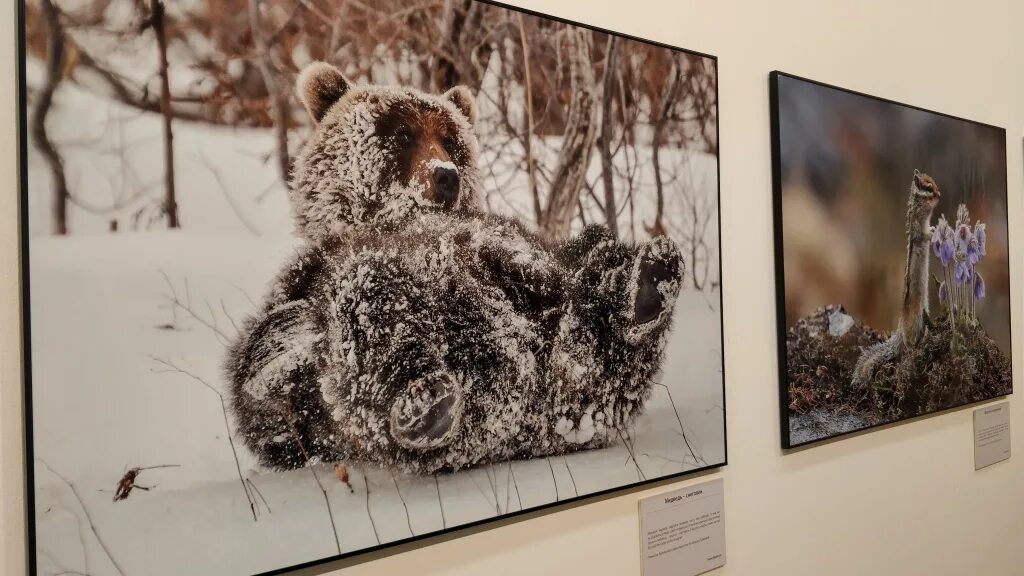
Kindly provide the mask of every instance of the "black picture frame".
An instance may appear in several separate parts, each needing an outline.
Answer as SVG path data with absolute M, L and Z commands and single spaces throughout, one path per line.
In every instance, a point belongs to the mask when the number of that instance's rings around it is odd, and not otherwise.
M 785 450 L 809 447 L 854 435 L 858 435 L 894 425 L 1000 399 L 1006 395 L 1000 395 L 959 403 L 914 415 L 877 423 L 835 434 L 799 442 L 793 441 L 791 434 L 789 402 L 790 398 L 789 379 L 787 372 L 787 322 L 784 245 L 784 237 L 782 141 L 780 102 L 780 79 L 786 79 L 807 83 L 814 86 L 938 116 L 998 131 L 1002 134 L 1004 156 L 1006 151 L 1005 142 L 1006 130 L 1001 127 L 873 95 L 776 70 L 769 73 L 768 80 L 770 125 L 772 182 L 773 249 L 775 278 L 776 334 L 781 448 Z M 1005 168 L 1002 172 L 1004 188 L 1008 188 L 1006 181 L 1007 176 Z M 1012 356 L 1008 356 L 1010 366 L 1012 394 Z M 1004 222 L 1008 230 L 1008 212 Z M 1012 316 L 1012 298 L 1010 306 Z M 1012 350 L 1012 333 L 1010 346 Z
M 32 336 L 30 253 L 28 167 L 29 140 L 28 136 L 26 64 L 26 7 L 24 1 L 16 3 L 18 95 L 19 232 L 22 358 L 24 422 L 25 478 L 26 554 L 28 575 L 38 575 L 37 557 L 36 481 L 34 471 L 36 456 L 33 443 Z M 407 544 L 421 542 L 428 545 L 442 535 L 465 535 L 475 528 L 506 522 L 510 520 L 521 521 L 542 512 L 551 512 L 577 505 L 596 501 L 612 495 L 624 495 L 667 482 L 700 475 L 728 465 L 728 442 L 725 388 L 724 328 L 720 337 L 722 376 L 721 385 L 723 456 L 721 461 L 682 472 L 669 474 L 579 496 L 567 498 L 497 516 L 360 549 L 261 572 L 253 576 L 270 576 L 328 564 L 344 559 L 363 558 L 370 562 L 369 555 L 375 552 L 393 550 Z M 557 22 L 711 60 L 715 66 L 714 91 L 718 92 L 718 58 L 712 55 L 642 38 L 579 22 L 491 0 L 472 0 L 479 3 Z M 721 158 L 717 151 L 717 240 L 721 247 Z M 720 323 L 724 318 L 722 288 L 719 284 L 719 309 Z M 721 272 L 722 254 L 719 248 L 717 262 Z M 716 141 L 720 136 L 720 125 L 716 122 Z M 715 112 L 717 118 L 719 107 L 716 97 Z

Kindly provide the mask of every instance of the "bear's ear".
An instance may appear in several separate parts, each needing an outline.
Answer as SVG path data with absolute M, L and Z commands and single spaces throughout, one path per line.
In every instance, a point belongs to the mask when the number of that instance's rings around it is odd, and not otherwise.
M 300 98 L 310 115 L 316 123 L 320 122 L 326 113 L 349 89 L 350 85 L 348 81 L 337 68 L 324 62 L 315 62 L 306 66 L 299 75 L 297 81 L 297 90 Z
M 443 97 L 453 103 L 465 116 L 471 124 L 475 123 L 476 118 L 474 98 L 469 88 L 463 85 L 458 85 L 445 92 Z

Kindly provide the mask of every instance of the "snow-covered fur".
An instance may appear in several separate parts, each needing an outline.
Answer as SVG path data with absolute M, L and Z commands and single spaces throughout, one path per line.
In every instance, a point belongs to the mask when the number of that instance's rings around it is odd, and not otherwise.
M 292 179 L 292 206 L 299 234 L 313 241 L 357 223 L 376 223 L 398 220 L 411 213 L 435 210 L 479 212 L 483 209 L 477 164 L 478 144 L 471 125 L 476 115 L 470 90 L 460 85 L 437 97 L 411 88 L 352 84 L 330 64 L 316 63 L 307 67 L 298 78 L 298 92 L 317 126 L 304 151 L 298 156 Z
M 660 364 L 683 268 L 676 246 L 665 237 L 637 247 L 613 239 L 604 227 L 592 226 L 577 238 L 551 248 L 517 222 L 494 216 L 426 213 L 386 226 L 362 226 L 304 250 L 279 277 L 261 313 L 249 321 L 229 358 L 234 407 L 245 442 L 267 466 L 295 468 L 313 457 L 328 461 L 359 460 L 419 473 L 454 470 L 482 463 L 555 454 L 608 445 L 630 426 L 642 409 Z
M 608 445 L 640 415 L 661 361 L 684 266 L 676 246 L 665 237 L 637 246 L 619 241 L 602 226 L 590 226 L 575 238 L 551 246 L 516 220 L 480 213 L 472 105 L 466 90 L 455 88 L 439 98 L 407 90 L 351 86 L 334 68 L 318 63 L 300 77 L 300 93 L 318 128 L 299 159 L 294 188 L 295 212 L 306 245 L 279 275 L 259 312 L 248 320 L 227 358 L 232 406 L 243 441 L 265 465 L 282 469 L 299 467 L 311 460 L 358 460 L 420 473 L 455 470 L 482 463 L 563 453 Z

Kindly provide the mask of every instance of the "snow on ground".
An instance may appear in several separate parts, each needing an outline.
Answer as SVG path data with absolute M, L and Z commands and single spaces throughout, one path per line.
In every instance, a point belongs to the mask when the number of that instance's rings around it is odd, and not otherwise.
M 176 131 L 178 194 L 184 230 L 166 232 L 159 221 L 149 231 L 132 232 L 133 211 L 149 200 L 141 198 L 116 211 L 121 233 L 106 233 L 111 215 L 98 216 L 76 206 L 70 208 L 70 238 L 48 237 L 49 177 L 34 147 L 29 148 L 31 295 L 37 553 L 41 574 L 80 572 L 98 576 L 118 573 L 110 558 L 127 574 L 251 574 L 349 552 L 561 500 L 721 462 L 725 458 L 719 290 L 683 288 L 662 379 L 626 444 L 567 456 L 508 463 L 430 477 L 406 476 L 350 462 L 352 492 L 325 466 L 279 474 L 262 470 L 239 443 L 237 469 L 218 393 L 226 385 L 221 370 L 226 335 L 256 306 L 268 283 L 295 248 L 285 193 L 274 172 L 273 139 L 266 131 L 226 129 L 178 121 Z M 86 205 L 103 207 L 140 193 L 159 200 L 163 172 L 159 117 L 121 107 L 65 83 L 48 126 L 63 152 L 71 191 Z M 665 149 L 668 191 L 689 187 L 704 204 L 717 211 L 717 166 L 714 157 Z M 530 214 L 529 194 L 511 149 L 503 156 L 483 156 L 491 209 L 501 212 Z M 620 229 L 641 232 L 652 220 L 653 195 L 648 166 L 636 171 L 636 207 L 620 213 Z M 178 466 L 143 471 L 136 482 L 142 486 L 122 502 L 112 502 L 114 487 L 128 468 L 170 464 Z M 258 492 L 258 517 L 255 521 L 239 479 L 239 471 Z M 712 258 L 710 276 L 717 281 L 717 218 L 706 233 Z M 209 326 L 173 308 L 167 297 L 175 294 L 191 305 Z M 666 197 L 666 215 L 686 215 L 683 196 Z M 621 168 L 648 163 L 650 150 L 641 150 Z M 556 140 L 538 146 L 539 154 L 557 154 Z M 601 170 L 595 155 L 589 173 L 595 182 Z M 670 233 L 679 232 L 681 223 L 668 219 Z M 329 510 L 317 482 L 326 487 Z M 513 177 L 491 176 L 491 169 Z
M 74 485 L 102 539 L 127 574 L 249 574 L 337 554 L 324 500 L 309 469 L 277 474 L 261 470 L 239 444 L 242 472 L 262 493 L 259 521 L 254 522 L 238 478 L 217 394 L 184 373 L 166 371 L 160 360 L 169 361 L 221 390 L 224 347 L 213 330 L 169 307 L 167 276 L 180 297 L 226 333 L 250 311 L 267 281 L 294 246 L 288 236 L 266 239 L 165 232 L 34 239 L 31 250 L 34 421 L 39 559 L 43 575 L 73 569 L 94 575 L 115 574 L 89 527 L 89 521 L 63 477 Z M 342 552 L 423 534 L 513 511 L 719 462 L 724 455 L 718 294 L 688 291 L 680 298 L 663 378 L 632 435 L 635 465 L 623 445 L 566 456 L 491 466 L 435 477 L 404 476 L 356 463 L 351 466 L 352 494 L 326 466 L 315 470 L 326 486 Z M 114 486 L 128 467 L 176 464 L 180 467 L 143 471 L 137 483 L 154 489 L 134 492 L 125 502 L 112 502 Z M 681 434 L 681 422 L 694 455 Z

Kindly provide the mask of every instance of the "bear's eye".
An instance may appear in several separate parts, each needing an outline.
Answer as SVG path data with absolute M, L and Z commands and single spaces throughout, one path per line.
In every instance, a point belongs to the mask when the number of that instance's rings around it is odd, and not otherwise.
M 395 133 L 394 137 L 396 145 L 402 148 L 407 148 L 412 144 L 413 138 L 411 133 L 406 127 L 400 127 Z
M 449 156 L 453 158 L 455 157 L 458 150 L 458 141 L 453 135 L 449 134 L 442 140 L 442 145 Z

